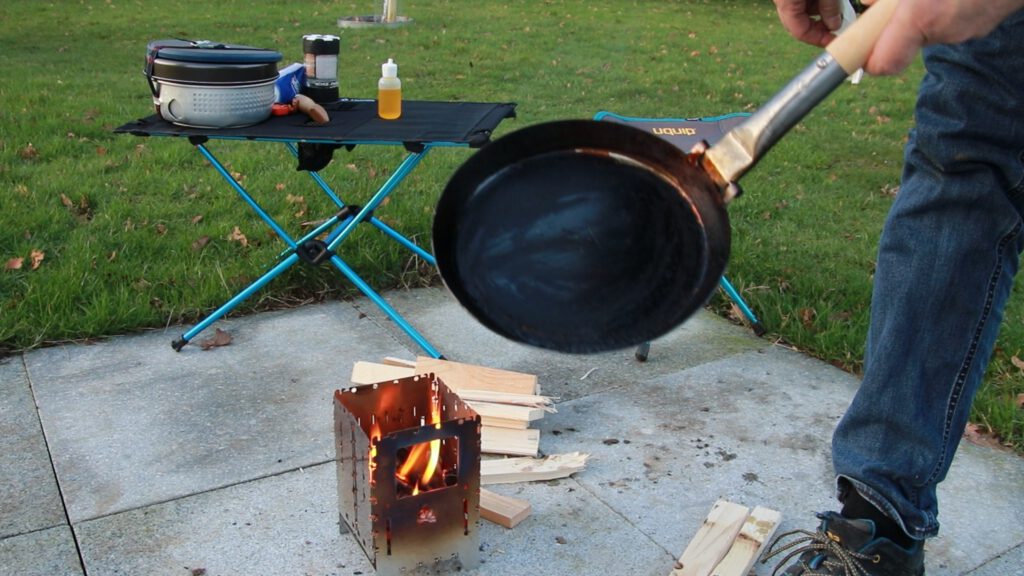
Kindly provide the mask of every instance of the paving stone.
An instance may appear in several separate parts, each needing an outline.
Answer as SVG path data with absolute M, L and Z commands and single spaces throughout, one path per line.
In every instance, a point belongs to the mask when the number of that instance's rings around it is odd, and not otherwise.
M 21 356 L 0 360 L 0 538 L 48 528 L 66 523 L 63 506 L 36 411 L 27 375 Z

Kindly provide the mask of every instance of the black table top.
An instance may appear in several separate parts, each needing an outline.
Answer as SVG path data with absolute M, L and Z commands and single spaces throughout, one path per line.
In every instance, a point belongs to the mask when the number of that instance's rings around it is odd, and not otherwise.
M 312 125 L 304 114 L 298 113 L 285 116 L 271 116 L 268 120 L 252 126 L 237 128 L 194 128 L 177 125 L 166 121 L 156 114 L 124 124 L 113 131 L 140 136 L 172 136 L 204 139 L 223 139 L 319 143 L 352 145 L 365 143 L 402 144 L 407 147 L 414 146 L 445 144 L 479 147 L 487 143 L 495 127 L 504 119 L 515 116 L 515 103 L 448 102 L 403 100 L 401 117 L 396 120 L 383 120 L 378 117 L 376 101 L 343 99 L 322 105 L 328 112 L 331 121 L 323 125 Z

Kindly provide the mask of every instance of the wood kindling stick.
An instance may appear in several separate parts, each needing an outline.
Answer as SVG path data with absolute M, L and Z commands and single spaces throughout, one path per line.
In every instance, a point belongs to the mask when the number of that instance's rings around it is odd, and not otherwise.
M 584 469 L 589 455 L 584 453 L 574 452 L 562 454 L 555 454 L 542 458 L 506 458 L 481 460 L 481 484 L 487 485 L 528 481 L 538 481 L 549 480 L 567 477 Z
M 370 384 L 389 381 L 408 377 L 417 374 L 413 368 L 362 361 L 354 362 L 351 378 L 352 383 L 359 385 Z
M 439 378 L 444 381 L 446 385 L 457 393 L 463 389 L 481 389 L 499 392 L 504 392 L 522 394 L 538 394 L 537 376 L 523 373 L 421 356 L 417 358 L 415 372 L 420 373 L 433 373 Z
M 457 393 L 459 397 L 468 402 L 476 401 L 515 405 L 540 408 L 550 413 L 558 412 L 552 404 L 554 399 L 547 396 L 528 394 L 520 394 L 496 392 L 487 390 L 467 389 L 460 389 Z
M 516 456 L 536 456 L 539 448 L 540 431 L 535 429 L 518 429 L 487 426 L 481 425 L 481 453 L 504 454 Z
M 677 562 L 669 576 L 709 576 L 713 570 L 726 555 L 749 515 L 749 511 L 747 507 L 719 499 L 713 506 L 711 510 Z
M 488 402 L 466 401 L 466 404 L 482 417 L 486 417 L 501 418 L 519 420 L 530 422 L 543 418 L 546 410 L 532 407 Z
M 485 519 L 498 524 L 507 528 L 512 528 L 529 516 L 532 511 L 530 503 L 524 500 L 497 494 L 488 490 L 480 488 L 480 516 Z
M 781 520 L 781 513 L 777 511 L 763 507 L 757 506 L 746 519 L 727 554 L 712 571 L 712 576 L 746 576 L 760 555 L 765 545 L 773 536 Z

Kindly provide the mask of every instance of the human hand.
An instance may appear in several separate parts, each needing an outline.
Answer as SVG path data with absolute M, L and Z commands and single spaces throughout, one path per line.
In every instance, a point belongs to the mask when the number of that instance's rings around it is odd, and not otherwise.
M 1024 7 L 1024 0 L 900 0 L 889 23 L 885 28 L 869 55 L 865 68 L 871 74 L 899 74 L 913 61 L 921 47 L 933 44 L 954 44 L 985 36 L 1009 16 Z
M 906 69 L 923 46 L 941 43 L 957 43 L 986 35 L 1007 17 L 1024 7 L 1024 0 L 899 0 L 892 17 L 872 49 L 864 68 L 871 74 L 886 75 L 897 74 Z M 824 47 L 835 38 L 834 32 L 840 25 L 840 0 L 774 0 L 782 24 L 793 37 L 810 44 Z M 873 4 L 875 0 L 865 0 L 864 4 Z
M 835 38 L 834 32 L 841 26 L 841 7 L 840 2 L 846 0 L 774 0 L 781 23 L 794 38 L 807 43 L 821 47 L 825 46 Z

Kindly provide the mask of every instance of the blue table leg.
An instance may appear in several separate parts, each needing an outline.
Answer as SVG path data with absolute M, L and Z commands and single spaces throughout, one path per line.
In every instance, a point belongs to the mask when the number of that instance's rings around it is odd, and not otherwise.
M 385 300 L 376 292 L 337 255 L 333 255 L 330 262 L 372 301 L 426 352 L 433 358 L 443 358 L 441 354 Z
M 258 279 L 218 308 L 185 333 L 179 339 L 172 342 L 172 347 L 179 352 L 192 339 L 212 324 L 230 312 L 246 299 L 298 261 L 298 255 L 294 254 L 283 260 Z

